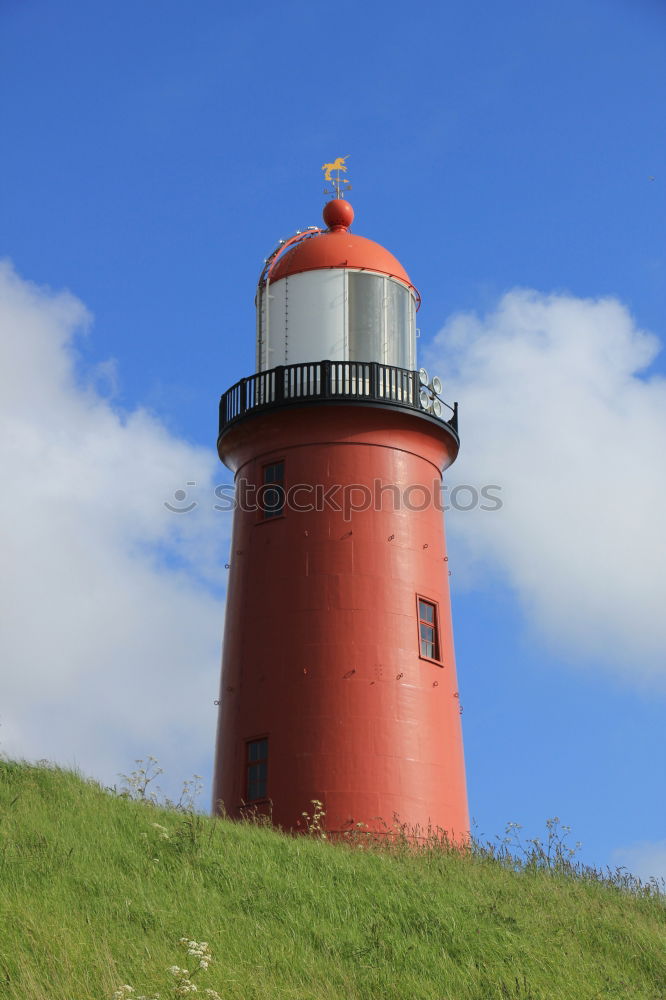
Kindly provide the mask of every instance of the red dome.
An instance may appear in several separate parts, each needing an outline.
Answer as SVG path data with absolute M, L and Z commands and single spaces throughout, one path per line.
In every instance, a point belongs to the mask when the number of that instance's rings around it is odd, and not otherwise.
M 349 233 L 347 227 L 353 218 L 353 210 L 349 203 L 339 199 L 328 203 L 324 210 L 324 220 L 330 225 L 330 229 L 302 240 L 286 250 L 277 260 L 270 272 L 271 283 L 288 276 L 312 270 L 332 268 L 348 268 L 374 271 L 396 278 L 413 288 L 408 275 L 394 255 L 378 244 L 366 238 Z

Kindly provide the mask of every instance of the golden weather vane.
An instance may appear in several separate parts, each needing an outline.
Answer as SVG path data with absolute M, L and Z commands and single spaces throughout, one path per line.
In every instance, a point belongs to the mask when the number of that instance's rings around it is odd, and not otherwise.
M 344 193 L 351 190 L 351 183 L 346 179 L 339 175 L 348 171 L 344 161 L 348 160 L 349 154 L 343 157 L 338 157 L 332 162 L 323 164 L 321 169 L 325 172 L 324 177 L 325 181 L 333 185 L 333 188 L 324 188 L 324 194 L 333 195 L 337 198 L 344 197 Z M 347 185 L 346 189 L 343 185 Z

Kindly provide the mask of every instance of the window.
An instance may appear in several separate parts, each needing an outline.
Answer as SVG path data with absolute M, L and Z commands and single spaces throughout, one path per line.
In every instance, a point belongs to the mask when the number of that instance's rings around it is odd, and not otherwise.
M 437 612 L 436 604 L 419 597 L 418 604 L 419 646 L 421 656 L 429 659 L 440 660 Z
M 264 520 L 282 516 L 284 512 L 285 499 L 284 482 L 284 461 L 278 461 L 263 467 L 263 480 L 261 492 L 261 509 Z
M 246 743 L 246 801 L 251 802 L 265 799 L 267 795 L 268 738 L 256 739 Z

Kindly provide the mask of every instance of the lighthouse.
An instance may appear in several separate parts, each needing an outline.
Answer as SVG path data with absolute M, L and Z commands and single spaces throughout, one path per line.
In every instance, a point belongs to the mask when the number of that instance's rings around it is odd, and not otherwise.
M 323 827 L 333 836 L 360 828 L 383 833 L 401 822 L 418 836 L 437 829 L 459 842 L 469 831 L 459 699 L 454 655 L 441 483 L 443 471 L 455 460 L 459 447 L 457 408 L 444 403 L 441 383 L 416 366 L 418 292 L 397 257 L 380 245 L 350 231 L 355 212 L 340 195 L 324 205 L 324 227 L 302 230 L 276 247 L 262 270 L 256 294 L 256 371 L 227 390 L 221 397 L 218 448 L 220 459 L 234 474 L 236 495 L 224 637 L 213 799 L 231 817 L 263 812 L 284 829 L 300 830 L 313 801 L 323 804 Z

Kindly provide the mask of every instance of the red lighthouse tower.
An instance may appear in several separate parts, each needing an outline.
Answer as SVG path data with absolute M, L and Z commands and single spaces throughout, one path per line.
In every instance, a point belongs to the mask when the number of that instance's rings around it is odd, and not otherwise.
M 271 810 L 274 823 L 297 830 L 313 799 L 324 803 L 326 829 L 337 834 L 361 824 L 380 831 L 397 818 L 411 827 L 446 829 L 452 838 L 464 838 L 469 828 L 441 496 L 441 475 L 458 453 L 457 413 L 440 400 L 441 384 L 416 368 L 416 290 L 398 259 L 378 244 L 349 232 L 354 213 L 349 203 L 337 197 L 324 208 L 325 229 L 309 229 L 280 244 L 267 261 L 257 291 L 257 372 L 230 388 L 220 399 L 219 457 L 235 473 L 236 497 L 223 657 L 214 796 L 234 818 L 248 808 Z

